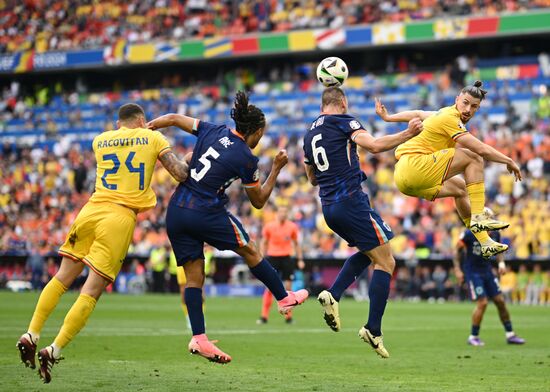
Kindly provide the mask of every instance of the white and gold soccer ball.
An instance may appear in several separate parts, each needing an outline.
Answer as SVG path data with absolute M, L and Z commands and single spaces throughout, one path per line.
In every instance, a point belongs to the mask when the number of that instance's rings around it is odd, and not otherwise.
M 327 57 L 320 62 L 317 68 L 316 74 L 317 78 L 325 87 L 329 87 L 340 86 L 344 83 L 348 76 L 348 68 L 345 62 L 341 59 L 337 57 Z

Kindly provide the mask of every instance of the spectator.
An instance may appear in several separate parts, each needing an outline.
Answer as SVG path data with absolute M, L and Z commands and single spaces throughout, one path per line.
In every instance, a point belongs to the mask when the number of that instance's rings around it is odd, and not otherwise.
M 506 267 L 506 273 L 500 277 L 500 285 L 505 301 L 512 304 L 517 288 L 517 275 L 508 264 Z
M 152 291 L 156 293 L 163 293 L 167 291 L 165 274 L 166 272 L 169 255 L 168 245 L 162 245 L 151 250 L 149 261 L 149 267 L 152 272 Z

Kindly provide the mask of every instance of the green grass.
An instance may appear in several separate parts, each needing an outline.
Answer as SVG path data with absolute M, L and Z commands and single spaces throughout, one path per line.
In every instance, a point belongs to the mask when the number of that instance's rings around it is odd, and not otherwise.
M 35 372 L 24 367 L 19 361 L 15 343 L 20 334 L 26 330 L 38 293 L 17 294 L 0 292 L 0 390 L 5 391 L 229 391 L 480 391 L 550 391 L 550 308 L 510 306 L 515 330 L 529 342 L 524 346 L 507 346 L 494 307 L 489 307 L 481 331 L 486 347 L 470 347 L 465 344 L 469 329 L 472 304 L 437 304 L 389 302 L 384 321 L 385 343 L 392 357 L 384 361 L 357 337 L 357 331 L 367 318 L 368 304 L 345 300 L 341 303 L 342 331 L 336 334 L 325 327 L 317 301 L 310 300 L 295 312 L 296 324 L 287 326 L 274 310 L 268 325 L 255 325 L 260 308 L 260 298 L 209 298 L 206 303 L 207 331 L 211 339 L 220 339 L 219 346 L 234 357 L 232 363 L 222 366 L 188 354 L 186 348 L 191 334 L 186 330 L 178 296 L 137 296 L 105 295 L 100 301 L 87 326 L 64 351 L 65 360 L 54 366 L 52 384 L 44 385 Z M 76 294 L 71 292 L 64 297 L 42 333 L 41 346 L 51 342 Z

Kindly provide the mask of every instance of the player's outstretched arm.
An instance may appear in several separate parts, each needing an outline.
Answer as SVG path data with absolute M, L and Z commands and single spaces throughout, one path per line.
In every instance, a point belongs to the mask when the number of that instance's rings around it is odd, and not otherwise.
M 405 111 L 397 113 L 390 115 L 385 107 L 379 98 L 375 98 L 375 109 L 376 113 L 380 118 L 386 122 L 408 122 L 415 118 L 419 118 L 423 121 L 430 116 L 437 112 L 431 111 L 413 110 L 409 111 Z
M 148 122 L 147 125 L 148 128 L 154 130 L 165 128 L 172 126 L 177 127 L 188 133 L 192 134 L 198 125 L 199 120 L 195 118 L 183 115 L 171 113 L 159 117 Z
M 255 208 L 260 209 L 264 206 L 272 192 L 276 182 L 276 180 L 281 170 L 288 162 L 288 156 L 286 150 L 283 149 L 278 153 L 273 162 L 272 169 L 266 181 L 262 185 L 258 185 L 252 188 L 245 188 L 248 197 Z
M 172 151 L 168 151 L 158 158 L 163 166 L 170 174 L 175 180 L 179 182 L 183 182 L 187 179 L 189 171 L 189 167 L 187 162 L 178 159 Z
M 501 153 L 492 147 L 484 143 L 469 133 L 458 138 L 457 143 L 458 146 L 468 149 L 479 155 L 486 160 L 504 164 L 506 165 L 509 172 L 515 176 L 516 181 L 522 181 L 522 175 L 519 167 L 512 159 Z
M 372 153 L 377 153 L 390 150 L 394 148 L 422 132 L 423 126 L 422 121 L 418 118 L 409 121 L 409 126 L 407 130 L 391 135 L 387 135 L 382 137 L 376 138 L 371 135 L 366 131 L 360 129 L 353 134 L 352 139 L 356 144 L 366 149 Z
M 306 164 L 304 163 L 307 177 L 309 182 L 314 186 L 318 185 L 318 183 L 314 170 L 313 166 L 309 164 Z

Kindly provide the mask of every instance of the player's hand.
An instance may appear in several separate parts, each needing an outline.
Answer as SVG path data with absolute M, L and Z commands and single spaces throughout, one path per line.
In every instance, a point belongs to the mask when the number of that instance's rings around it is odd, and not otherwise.
M 409 121 L 408 126 L 408 130 L 410 135 L 411 133 L 411 138 L 417 135 L 422 132 L 423 128 L 423 124 L 421 119 L 417 117 Z
M 386 107 L 384 106 L 379 98 L 375 97 L 375 109 L 376 113 L 382 120 L 387 121 L 388 115 L 388 113 Z
M 462 285 L 464 281 L 464 275 L 462 271 L 458 268 L 455 268 L 455 275 L 457 279 L 459 285 Z
M 499 276 L 502 276 L 506 274 L 507 272 L 505 263 L 503 261 L 498 263 L 498 272 Z
M 192 151 L 187 153 L 184 156 L 184 161 L 188 163 L 186 164 L 190 164 L 192 157 L 193 153 Z
M 164 115 L 150 121 L 146 124 L 147 129 L 155 130 L 165 128 L 172 125 L 171 122 L 170 118 L 168 116 L 170 115 Z
M 508 172 L 514 175 L 516 181 L 522 181 L 522 175 L 520 169 L 516 163 L 512 160 L 511 162 L 507 164 L 507 168 Z
M 273 164 L 273 169 L 278 170 L 282 169 L 288 162 L 288 157 L 287 152 L 284 148 L 278 152 L 278 153 L 274 159 Z

